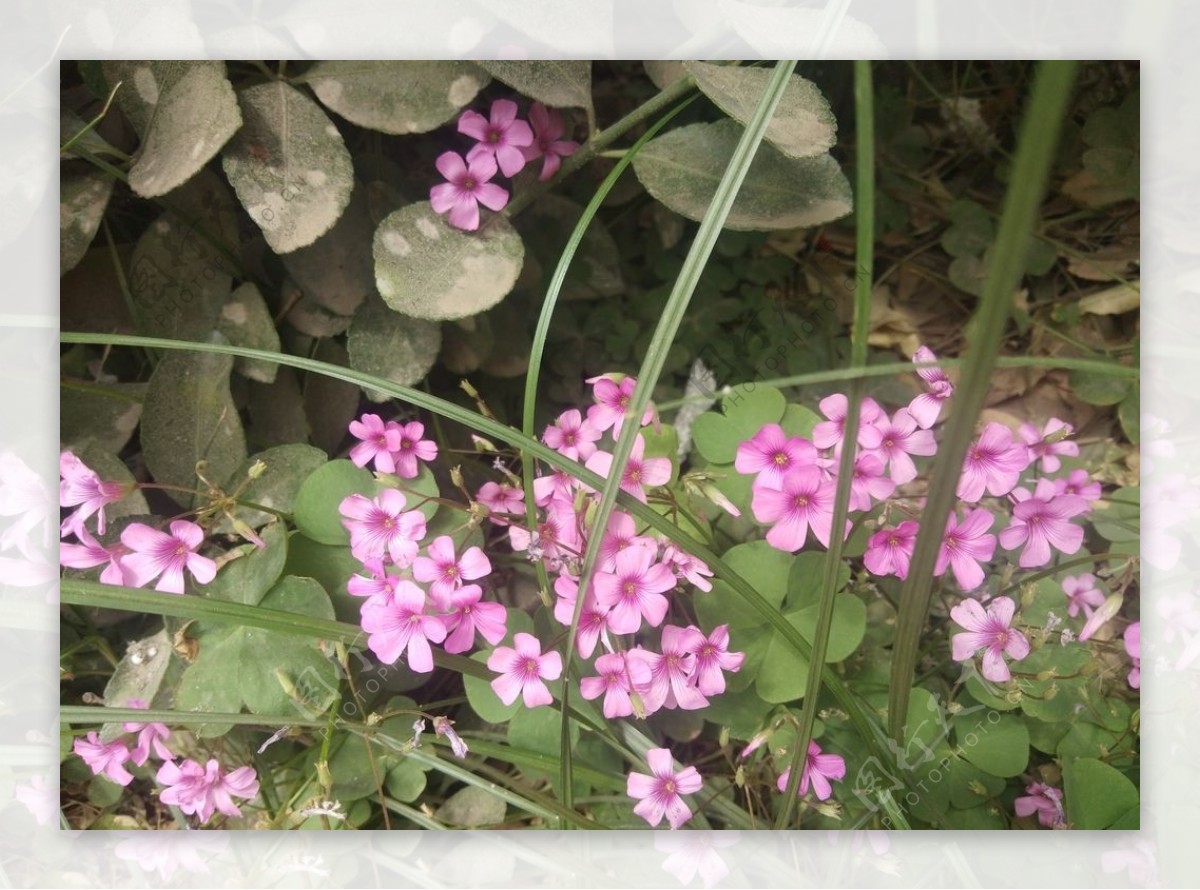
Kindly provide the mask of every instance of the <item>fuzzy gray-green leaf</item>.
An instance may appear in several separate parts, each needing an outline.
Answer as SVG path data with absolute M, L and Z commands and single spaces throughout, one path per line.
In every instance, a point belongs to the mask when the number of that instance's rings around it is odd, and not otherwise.
M 392 310 L 377 297 L 372 296 L 360 307 L 350 328 L 347 343 L 350 367 L 403 386 L 410 386 L 424 378 L 435 362 L 441 347 L 441 328 L 439 323 L 406 316 Z M 367 389 L 367 397 L 378 402 L 390 400 L 391 396 Z
M 113 181 L 110 176 L 100 170 L 86 170 L 78 174 L 63 177 L 61 184 L 60 209 L 60 276 L 76 266 L 84 256 L 98 229 L 112 192 Z

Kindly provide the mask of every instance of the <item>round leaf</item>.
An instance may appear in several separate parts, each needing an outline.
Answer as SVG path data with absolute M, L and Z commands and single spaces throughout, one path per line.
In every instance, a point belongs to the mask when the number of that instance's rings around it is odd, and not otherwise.
M 591 60 L 525 60 L 521 61 L 489 61 L 480 63 L 491 75 L 521 93 L 551 107 L 576 107 L 591 109 Z
M 265 466 L 260 475 L 249 481 L 239 496 L 240 500 L 254 503 L 286 513 L 291 512 L 297 494 L 302 482 L 327 461 L 326 455 L 319 449 L 305 444 L 295 443 L 273 447 L 250 457 L 231 478 L 231 483 L 236 486 L 246 479 L 251 468 L 260 462 Z M 234 509 L 234 517 L 255 527 L 271 521 L 275 516 L 249 507 L 239 506 Z M 225 532 L 232 531 L 232 524 L 224 521 L 218 529 Z
M 293 517 L 297 527 L 305 536 L 319 543 L 333 545 L 348 545 L 350 536 L 342 524 L 338 508 L 343 499 L 355 493 L 374 498 L 376 486 L 370 471 L 356 466 L 348 460 L 334 460 L 319 467 L 302 483 L 295 499 Z
M 435 363 L 441 347 L 441 327 L 439 323 L 405 316 L 393 311 L 377 297 L 371 297 L 361 305 L 355 315 L 348 334 L 347 345 L 350 367 L 402 386 L 410 386 L 422 380 Z M 392 396 L 367 388 L 366 393 L 372 401 L 387 402 Z
M 76 266 L 84 256 L 98 229 L 112 192 L 113 180 L 108 174 L 98 170 L 88 170 L 76 175 L 64 175 L 61 182 L 60 205 L 60 276 Z
M 520 237 L 504 217 L 493 216 L 477 232 L 469 233 L 450 226 L 426 201 L 404 207 L 385 218 L 375 233 L 374 242 L 375 273 L 378 290 L 384 301 L 394 310 L 412 317 L 433 320 L 452 320 L 476 314 L 492 307 L 511 291 L 523 264 L 524 248 Z
M 804 158 L 822 154 L 830 149 L 836 141 L 836 121 L 827 101 L 815 84 L 797 75 L 793 75 L 766 130 L 765 138 L 784 154 L 793 158 Z M 770 69 L 711 64 L 702 62 L 688 62 L 685 66 L 695 79 L 697 86 L 721 109 L 743 125 L 750 121 L 772 76 Z
M 324 105 L 358 126 L 394 135 L 427 132 L 441 126 L 472 100 L 491 78 L 476 65 L 463 61 L 391 61 L 356 60 L 319 62 L 307 74 L 307 82 Z
M 1022 773 L 1028 764 L 1030 747 L 1029 734 L 1023 719 L 1014 715 L 1003 715 L 994 711 L 980 712 L 971 715 L 957 718 L 953 721 L 958 748 L 965 759 L 987 774 L 1000 777 L 1011 777 Z
M 1096 759 L 1081 758 L 1067 761 L 1063 766 L 1064 792 L 1063 797 L 1068 819 L 1074 828 L 1080 830 L 1109 829 L 1120 823 L 1122 828 L 1137 828 L 1139 801 L 1138 789 L 1124 774 L 1111 766 Z
M 281 259 L 289 274 L 306 296 L 336 316 L 350 316 L 375 287 L 371 242 L 374 227 L 368 209 L 366 189 L 357 184 L 345 211 L 332 228 L 310 245 L 285 254 Z
M 280 352 L 280 339 L 269 309 L 258 287 L 252 282 L 246 282 L 237 288 L 224 302 L 217 320 L 217 329 L 233 345 L 273 352 Z M 235 362 L 235 370 L 250 379 L 265 383 L 273 383 L 279 366 L 272 362 L 238 357 Z
M 844 216 L 852 210 L 850 187 L 836 160 L 827 154 L 805 159 L 789 158 L 768 144 L 760 145 L 724 225 L 731 230 L 769 230 L 816 226 Z M 655 198 L 677 213 L 699 222 L 710 205 L 742 133 L 742 126 L 732 120 L 695 124 L 673 130 L 647 143 L 632 164 L 640 181 Z
M 294 88 L 281 81 L 250 87 L 239 94 L 245 124 L 222 153 L 223 167 L 246 211 L 262 230 L 269 245 L 280 255 L 311 244 L 332 227 L 348 205 L 353 187 L 352 162 L 341 135 L 320 107 Z

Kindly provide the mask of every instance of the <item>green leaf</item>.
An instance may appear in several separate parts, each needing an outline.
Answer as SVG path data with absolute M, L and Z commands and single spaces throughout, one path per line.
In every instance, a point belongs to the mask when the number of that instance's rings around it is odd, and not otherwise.
M 590 110 L 592 106 L 591 73 L 591 60 L 545 60 L 501 61 L 497 60 L 480 63 L 491 75 L 524 95 L 551 107 L 578 107 Z
M 204 461 L 207 465 L 203 475 L 214 484 L 223 486 L 246 458 L 246 444 L 239 414 L 229 391 L 229 377 L 233 362 L 231 357 L 212 353 L 176 352 L 164 356 L 151 375 L 143 406 L 140 433 L 145 463 L 158 483 L 195 488 L 199 483 L 196 473 L 197 462 Z M 172 495 L 183 504 L 191 505 L 192 499 L 183 494 Z
M 849 185 L 837 162 L 829 154 L 803 159 L 789 158 L 768 145 L 760 145 L 725 223 L 725 228 L 739 230 L 769 230 L 816 226 L 843 217 L 853 209 Z M 701 220 L 711 202 L 743 130 L 738 123 L 728 120 L 722 122 L 693 124 L 670 131 L 647 144 L 632 164 L 638 177 L 653 197 L 688 219 Z
M 836 143 L 836 121 L 827 101 L 815 84 L 797 75 L 793 74 L 763 137 L 786 155 L 793 158 L 807 158 L 826 153 Z M 749 121 L 771 77 L 771 69 L 689 62 L 684 67 L 694 77 L 698 87 L 723 111 L 743 125 Z
M 471 102 L 491 79 L 477 65 L 467 61 L 388 60 L 339 60 L 318 62 L 306 74 L 304 78 L 324 105 L 358 126 L 394 135 L 429 132 L 448 121 L 462 108 Z
M 489 683 L 497 675 L 489 671 L 489 677 L 485 679 L 465 674 L 462 679 L 468 702 L 471 708 L 480 719 L 488 723 L 499 724 L 507 723 L 524 706 L 520 696 L 510 705 L 505 705 L 496 694 Z M 532 633 L 534 629 L 533 621 L 526 612 L 511 607 L 507 612 L 507 634 L 500 644 L 511 648 L 516 632 Z M 490 648 L 471 655 L 471 659 L 485 665 L 494 648 Z
M 809 673 L 808 660 L 797 654 L 785 638 L 772 630 L 766 637 L 766 646 L 762 644 L 763 637 L 755 635 L 746 645 L 748 661 L 753 653 L 763 652 L 755 681 L 757 693 L 766 701 L 780 703 L 795 700 L 804 696 Z M 850 594 L 838 594 L 834 599 L 832 621 L 825 661 L 831 663 L 841 661 L 853 653 L 861 641 L 865 632 L 866 609 L 862 601 Z M 784 618 L 797 629 L 806 640 L 812 641 L 819 606 L 815 605 L 786 613 Z
M 417 800 L 424 791 L 427 783 L 426 772 L 415 761 L 404 759 L 389 771 L 386 778 L 386 789 L 389 796 L 402 802 L 412 802 Z
M 261 536 L 266 546 L 260 548 L 252 544 L 243 545 L 236 551 L 239 555 L 223 565 L 212 582 L 204 588 L 204 594 L 210 598 L 253 605 L 259 604 L 280 578 L 287 560 L 288 542 L 286 530 L 281 522 L 266 527 Z
M 1133 385 L 1130 379 L 1102 373 L 1078 370 L 1073 370 L 1069 376 L 1069 382 L 1076 395 L 1082 400 L 1090 404 L 1103 406 L 1117 404 L 1123 401 L 1129 394 Z
M 92 168 L 79 173 L 62 176 L 60 191 L 60 276 L 71 270 L 81 261 L 97 232 L 112 192 L 113 178 L 106 173 Z
M 1004 715 L 994 712 L 985 714 L 981 712 L 952 720 L 958 749 L 966 760 L 990 775 L 1001 777 L 1010 777 L 1022 773 L 1028 764 L 1030 744 L 1028 731 L 1022 718 L 1012 715 Z
M 95 93 L 99 97 L 103 97 L 120 81 L 124 84 L 116 92 L 115 103 L 123 111 L 137 133 L 144 139 L 149 131 L 161 99 L 169 94 L 175 85 L 196 67 L 205 66 L 223 71 L 224 63 L 212 61 L 207 62 L 156 60 L 124 60 L 102 62 L 100 68 L 107 88 Z
M 351 367 L 399 385 L 410 386 L 422 380 L 434 365 L 441 347 L 441 326 L 437 323 L 409 317 L 392 310 L 380 298 L 372 296 L 363 303 L 355 314 L 347 339 L 347 350 Z M 388 402 L 392 397 L 374 390 L 366 390 L 367 397 L 376 402 Z
M 767 386 L 756 386 L 747 392 L 740 387 L 722 401 L 723 415 L 710 411 L 697 417 L 692 428 L 693 441 L 697 450 L 710 462 L 722 464 L 733 464 L 738 444 L 752 438 L 763 425 L 779 422 L 784 415 L 786 404 L 783 396 L 777 389 Z
M 249 457 L 230 479 L 235 488 L 248 478 L 249 470 L 259 462 L 266 466 L 257 478 L 250 480 L 239 496 L 241 500 L 252 502 L 286 513 L 290 513 L 301 485 L 316 469 L 328 462 L 325 453 L 313 446 L 297 443 L 273 447 Z M 274 515 L 238 505 L 233 512 L 236 518 L 255 528 L 275 519 Z M 228 534 L 233 531 L 232 523 L 224 519 L 217 529 Z
M 458 791 L 435 811 L 435 818 L 446 824 L 464 828 L 476 828 L 503 823 L 507 808 L 506 801 L 482 788 L 469 786 Z
M 258 287 L 252 282 L 246 282 L 233 291 L 221 308 L 217 323 L 217 329 L 231 344 L 273 352 L 280 352 L 280 338 L 270 311 Z M 235 363 L 234 369 L 249 378 L 266 384 L 274 381 L 278 368 L 276 364 L 259 360 L 239 358 Z
M 432 320 L 452 320 L 476 314 L 492 307 L 511 291 L 523 264 L 524 248 L 520 237 L 503 216 L 491 216 L 477 232 L 469 233 L 455 228 L 433 211 L 427 201 L 405 206 L 385 218 L 376 231 L 374 238 L 375 275 L 379 294 L 392 309 L 409 316 Z
M 979 203 L 969 200 L 960 200 L 952 203 L 949 213 L 951 224 L 942 237 L 941 244 L 946 253 L 953 257 L 981 257 L 991 245 L 995 236 L 995 229 L 990 215 Z
M 293 510 L 293 519 L 300 532 L 317 543 L 345 546 L 349 544 L 349 535 L 342 523 L 338 507 L 345 498 L 353 494 L 360 494 L 370 498 L 375 497 L 377 489 L 373 476 L 368 470 L 356 466 L 348 460 L 338 459 L 320 466 L 302 483 L 296 495 Z
M 348 205 L 354 182 L 351 157 L 337 128 L 314 101 L 282 81 L 251 86 L 238 94 L 245 124 L 221 154 L 223 167 L 247 213 L 262 230 L 270 247 L 281 255 L 311 244 L 332 227 Z
M 1140 486 L 1119 488 L 1108 497 L 1094 504 L 1094 510 L 1088 517 L 1094 526 L 1098 534 L 1113 543 L 1140 541 Z
M 1138 789 L 1126 776 L 1116 769 L 1096 759 L 1080 758 L 1067 761 L 1063 766 L 1063 796 L 1067 817 L 1073 828 L 1080 830 L 1111 829 L 1120 821 L 1122 828 L 1138 828 L 1137 815 L 1140 803 Z
M 241 126 L 242 118 L 232 86 L 226 77 L 224 62 L 191 62 L 181 76 L 159 95 L 139 152 L 129 172 L 129 185 L 135 193 L 148 198 L 161 196 L 181 185 L 201 170 Z
M 1129 394 L 1122 401 L 1118 407 L 1118 417 L 1123 430 L 1130 442 L 1137 446 L 1140 442 L 1140 391 L 1138 387 L 1131 387 Z
M 821 596 L 824 555 L 816 552 L 800 552 L 794 556 L 789 573 L 787 598 L 790 606 L 804 608 L 818 604 Z M 843 563 L 839 570 L 835 591 L 842 591 L 849 582 L 850 576 L 849 564 Z
M 80 389 L 65 384 L 60 387 L 60 441 L 64 449 L 71 448 L 77 450 L 86 446 L 95 446 L 115 454 L 121 451 L 129 441 L 140 420 L 146 385 L 141 383 L 123 383 L 99 384 Z
M 375 283 L 371 244 L 374 228 L 369 212 L 366 191 L 360 182 L 355 184 L 349 204 L 332 228 L 310 245 L 292 251 L 280 257 L 285 268 L 306 296 L 328 312 L 340 317 L 351 316 L 367 296 L 375 290 Z
M 979 769 L 966 760 L 958 757 L 953 757 L 947 769 L 950 792 L 950 802 L 954 807 L 966 809 L 980 805 L 986 800 L 997 796 L 1003 792 L 1006 784 L 1004 780 Z
M 352 575 L 362 570 L 362 565 L 351 553 L 348 547 L 320 544 L 298 532 L 289 537 L 288 556 L 284 570 L 285 574 L 312 578 L 320 583 L 329 596 L 339 621 L 355 624 L 360 622 L 361 599 L 350 595 L 347 591 L 347 584 Z
M 151 636 L 129 643 L 124 655 L 104 688 L 104 703 L 110 707 L 129 707 L 130 700 L 140 700 L 148 707 L 153 705 L 170 663 L 173 650 L 165 627 Z

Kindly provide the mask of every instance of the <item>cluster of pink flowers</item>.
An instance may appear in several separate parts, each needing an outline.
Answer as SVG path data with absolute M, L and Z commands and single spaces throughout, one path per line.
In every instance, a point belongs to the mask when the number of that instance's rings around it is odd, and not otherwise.
M 424 424 L 415 421 L 404 424 L 393 421 L 384 422 L 377 414 L 364 414 L 361 418 L 350 423 L 349 430 L 353 436 L 361 441 L 351 449 L 348 456 L 356 466 L 363 467 L 372 462 L 377 471 L 411 479 L 418 476 L 420 469 L 419 461 L 429 462 L 437 458 L 438 450 L 436 442 L 424 439 Z
M 251 800 L 258 794 L 259 784 L 254 769 L 246 765 L 226 773 L 216 759 L 210 759 L 205 767 L 188 758 L 176 764 L 176 756 L 165 744 L 172 734 L 164 724 L 156 722 L 127 722 L 122 725 L 126 734 L 136 733 L 136 741 L 132 750 L 123 735 L 105 742 L 96 731 L 88 731 L 86 738 L 74 740 L 74 751 L 95 773 L 123 786 L 129 785 L 135 777 L 124 767 L 127 761 L 142 767 L 152 755 L 162 761 L 154 779 L 163 787 L 159 799 L 165 804 L 179 806 L 184 813 L 197 815 L 202 823 L 208 820 L 216 810 L 231 816 L 241 816 L 241 811 L 232 801 L 233 796 Z M 148 707 L 144 701 L 134 699 L 127 702 L 126 707 L 142 709 Z
M 434 164 L 447 181 L 433 186 L 430 192 L 430 204 L 437 213 L 448 213 L 449 224 L 471 232 L 479 227 L 479 203 L 493 211 L 500 211 L 508 202 L 509 192 L 491 181 L 498 171 L 508 178 L 516 176 L 527 163 L 544 158 L 539 180 L 547 180 L 557 172 L 563 158 L 572 155 L 580 146 L 577 142 L 563 139 L 565 128 L 561 114 L 535 101 L 530 108 L 528 121 L 519 119 L 517 102 L 499 98 L 492 103 L 489 118 L 473 110 L 463 112 L 458 121 L 458 132 L 475 139 L 476 143 L 464 157 L 453 151 L 442 152 Z
M 104 565 L 100 578 L 101 583 L 141 588 L 158 578 L 155 589 L 180 595 L 184 592 L 185 568 L 201 585 L 213 581 L 217 563 L 197 552 L 206 536 L 201 526 L 186 520 L 171 521 L 168 533 L 141 523 L 131 523 L 122 531 L 119 541 L 106 546 L 98 541 L 87 528 L 87 520 L 95 516 L 97 534 L 104 534 L 106 522 L 105 507 L 122 499 L 131 487 L 114 482 L 104 481 L 70 451 L 60 454 L 60 506 L 77 508 L 63 519 L 61 527 L 60 564 L 69 568 L 86 569 Z

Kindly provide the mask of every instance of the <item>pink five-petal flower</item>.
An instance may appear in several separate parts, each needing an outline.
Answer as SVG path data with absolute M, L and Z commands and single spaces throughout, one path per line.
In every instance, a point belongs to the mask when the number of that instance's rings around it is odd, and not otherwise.
M 618 438 L 636 386 L 636 378 L 625 376 L 618 384 L 605 375 L 587 379 L 593 386 L 593 394 L 597 404 L 588 408 L 588 419 L 595 428 L 602 432 L 611 429 L 614 440 Z M 648 404 L 642 416 L 640 426 L 644 426 L 654 421 L 655 411 L 653 404 Z
M 691 818 L 692 814 L 680 795 L 697 793 L 702 787 L 702 778 L 694 766 L 687 766 L 676 774 L 669 748 L 654 748 L 647 751 L 646 757 L 652 775 L 636 772 L 630 772 L 627 782 L 627 795 L 639 801 L 633 811 L 643 818 L 652 826 L 657 826 L 665 815 L 672 830 L 676 829 Z
M 549 474 L 537 477 L 534 481 L 534 501 L 537 506 L 545 507 L 549 505 L 551 501 L 557 500 L 569 504 L 574 500 L 574 493 L 578 484 L 575 477 L 563 470 L 555 470 Z
M 85 739 L 76 738 L 73 745 L 74 753 L 80 756 L 96 775 L 103 774 L 107 779 L 125 787 L 133 781 L 133 776 L 122 765 L 131 758 L 131 753 L 125 743 L 118 739 L 103 743 L 96 731 L 89 731 Z
M 819 541 L 827 547 L 831 536 L 834 485 L 819 468 L 806 466 L 791 470 L 785 475 L 780 491 L 764 487 L 754 487 L 751 509 L 759 522 L 775 523 L 766 535 L 767 542 L 778 549 L 793 552 L 803 547 L 810 527 Z M 846 521 L 845 533 L 849 532 L 850 522 Z
M 445 651 L 451 654 L 458 654 L 468 651 L 473 645 L 476 632 L 490 645 L 496 645 L 503 639 L 507 631 L 507 611 L 500 603 L 481 601 L 482 591 L 478 585 L 464 585 L 450 594 L 448 605 L 451 614 L 440 617 L 448 633 L 444 645 Z
M 407 664 L 416 673 L 430 673 L 434 666 L 430 642 L 441 643 L 446 637 L 446 627 L 438 617 L 425 614 L 426 595 L 422 589 L 410 581 L 400 580 L 390 601 L 374 596 L 361 607 L 361 625 L 368 634 L 368 647 L 385 663 L 394 664 L 402 652 L 407 652 Z
M 916 420 L 919 427 L 929 429 L 937 420 L 944 402 L 953 394 L 954 387 L 942 368 L 919 368 L 916 373 L 928 385 L 929 391 L 914 398 L 908 406 L 908 411 Z M 937 361 L 937 357 L 926 346 L 921 346 L 912 357 L 914 363 Z
M 1017 433 L 1030 451 L 1030 463 L 1040 459 L 1042 472 L 1057 472 L 1061 466 L 1059 455 L 1074 457 L 1079 456 L 1079 447 L 1077 443 L 1064 439 L 1075 431 L 1073 426 L 1056 417 L 1050 419 L 1041 432 L 1032 423 L 1021 423 Z
M 1062 579 L 1063 590 L 1068 600 L 1068 617 L 1075 617 L 1082 610 L 1087 618 L 1091 617 L 1093 609 L 1102 605 L 1105 600 L 1105 595 L 1097 588 L 1095 576 L 1090 573 L 1084 573 L 1078 576 L 1067 576 Z
M 1018 561 L 1021 568 L 1043 567 L 1051 561 L 1053 547 L 1065 554 L 1073 554 L 1079 549 L 1083 538 L 1083 528 L 1068 521 L 1073 517 L 1089 511 L 1088 501 L 1078 496 L 1056 494 L 1053 482 L 1044 478 L 1038 481 L 1035 491 L 1032 495 L 1025 489 L 1016 489 L 1012 494 L 1014 501 L 1012 519 L 1009 526 L 999 533 L 999 542 L 1005 549 L 1014 550 L 1022 544 L 1026 545 Z
M 639 433 L 622 476 L 620 488 L 644 503 L 648 502 L 644 488 L 664 485 L 670 480 L 672 464 L 669 458 L 644 458 L 645 440 Z M 606 452 L 598 451 L 586 461 L 586 467 L 599 475 L 607 477 L 612 467 L 613 456 Z
M 1036 812 L 1041 826 L 1049 828 L 1066 824 L 1061 790 L 1043 783 L 1033 782 L 1026 786 L 1026 796 L 1014 798 L 1014 812 L 1019 817 L 1028 817 Z
M 589 593 L 585 600 L 580 613 L 576 638 L 576 648 L 581 658 L 590 658 L 601 637 L 608 629 L 608 609 L 598 603 L 595 592 L 594 582 L 589 588 Z M 554 609 L 554 617 L 563 625 L 569 627 L 572 622 L 578 594 L 578 580 L 564 572 L 555 580 L 556 603 Z
M 349 458 L 357 467 L 363 467 L 373 460 L 378 471 L 388 473 L 395 473 L 395 463 L 391 453 L 400 449 L 401 426 L 393 422 L 384 423 L 380 416 L 373 414 L 363 414 L 361 418 L 350 422 L 349 431 L 353 436 L 361 441 L 350 450 Z
M 102 481 L 99 476 L 70 451 L 60 452 L 60 506 L 65 507 L 79 506 L 78 510 L 71 514 L 63 524 L 64 531 L 80 525 L 93 514 L 97 514 L 97 529 L 100 534 L 104 533 L 106 526 L 104 507 L 121 500 L 127 488 L 119 482 Z
M 989 422 L 984 428 L 978 440 L 969 447 L 957 489 L 957 496 L 966 502 L 977 502 L 983 495 L 985 490 L 994 496 L 1002 496 L 1011 492 L 1030 461 L 1027 447 L 1013 439 L 1012 431 L 1000 423 Z
M 1128 626 L 1123 635 L 1124 647 L 1132 662 L 1132 667 L 1127 679 L 1130 686 L 1136 689 L 1140 688 L 1140 621 Z
M 562 158 L 572 155 L 580 147 L 576 141 L 560 139 L 564 135 L 565 127 L 561 114 L 556 110 L 550 109 L 538 102 L 533 102 L 529 112 L 529 121 L 533 135 L 533 141 L 523 152 L 527 163 L 540 157 L 544 158 L 543 166 L 538 178 L 542 181 L 548 180 L 558 171 Z
M 845 433 L 845 423 L 848 413 L 848 397 L 838 392 L 820 400 L 819 405 L 822 415 L 828 419 L 818 424 L 813 428 L 812 441 L 815 446 L 822 449 L 834 447 L 836 452 L 840 453 L 842 441 Z M 881 407 L 873 399 L 863 398 L 860 404 L 860 419 L 856 442 L 863 448 L 869 450 L 877 448 L 881 440 L 880 432 L 874 424 L 886 417 Z
M 479 227 L 479 203 L 496 212 L 508 203 L 509 194 L 504 188 L 489 181 L 496 174 L 496 161 L 491 155 L 474 158 L 468 166 L 456 152 L 445 152 L 438 157 L 435 163 L 437 168 L 448 181 L 431 187 L 430 202 L 434 211 L 440 214 L 449 211 L 448 221 L 451 225 L 462 230 L 473 231 Z
M 895 528 L 884 528 L 869 537 L 863 563 L 869 571 L 879 576 L 894 575 L 902 580 L 906 577 L 912 557 L 919 526 L 916 521 L 909 520 L 899 523 Z
M 650 682 L 649 667 L 640 659 L 628 659 L 626 653 L 618 652 L 603 655 L 596 659 L 595 666 L 598 676 L 586 677 L 581 680 L 581 695 L 588 700 L 593 700 L 604 694 L 603 715 L 608 719 L 634 715 L 634 710 L 630 694 L 637 685 L 645 686 Z
M 642 660 L 649 668 L 650 678 L 647 684 L 635 684 L 634 688 L 642 698 L 647 715 L 664 707 L 668 709 L 696 710 L 708 706 L 708 699 L 695 686 L 696 657 L 694 651 L 703 645 L 704 636 L 694 625 L 685 628 L 669 625 L 663 628 L 660 644 L 661 654 L 639 647 L 629 651 L 629 658 Z
M 657 554 L 657 545 L 653 538 L 636 535 L 636 524 L 632 516 L 620 511 L 614 511 L 602 539 L 597 565 L 600 571 L 609 572 L 614 571 L 617 556 L 626 549 L 637 546 L 646 548 Z
M 375 558 L 364 561 L 364 567 L 369 571 L 369 577 L 357 573 L 351 576 L 347 583 L 347 590 L 349 594 L 358 597 L 380 598 L 385 601 L 391 601 L 394 597 L 397 586 L 402 579 L 397 575 L 388 574 L 381 558 Z
M 553 697 L 543 680 L 556 680 L 562 675 L 562 657 L 557 651 L 552 650 L 543 654 L 538 639 L 527 633 L 516 633 L 514 639 L 514 647 L 499 646 L 494 649 L 487 661 L 488 668 L 501 674 L 489 684 L 505 705 L 510 705 L 521 695 L 526 707 L 530 708 L 552 704 Z
M 118 540 L 110 547 L 106 547 L 98 542 L 80 523 L 73 531 L 81 543 L 60 543 L 60 564 L 66 567 L 80 569 L 90 568 L 107 563 L 99 578 L 101 583 L 122 586 L 135 586 L 121 562 L 132 551 Z
M 712 577 L 713 573 L 707 564 L 698 558 L 678 548 L 673 544 L 668 544 L 663 550 L 663 562 L 668 565 L 679 579 L 688 581 L 700 590 L 707 592 L 712 590 L 712 583 L 707 579 Z
M 120 541 L 132 551 L 122 559 L 122 565 L 133 586 L 140 587 L 162 574 L 155 588 L 161 591 L 179 594 L 184 593 L 184 568 L 190 572 L 198 583 L 205 584 L 213 580 L 216 573 L 216 562 L 195 552 L 204 539 L 204 533 L 199 525 L 185 520 L 175 520 L 170 523 L 170 535 L 140 523 L 132 523 L 123 530 Z
M 817 465 L 817 449 L 809 440 L 798 437 L 788 437 L 779 424 L 765 424 L 751 439 L 738 444 L 734 466 L 740 474 L 757 474 L 755 481 L 771 488 L 779 488 L 785 473 L 794 467 Z
M 419 476 L 420 469 L 418 461 L 432 461 L 438 456 L 438 447 L 434 441 L 422 438 L 424 434 L 424 425 L 416 420 L 405 424 L 395 424 L 399 434 L 397 448 L 390 454 L 394 462 L 396 475 L 410 479 Z
M 897 485 L 909 482 L 916 477 L 917 471 L 910 455 L 930 456 L 936 452 L 936 444 L 932 432 L 926 429 L 919 429 L 915 419 L 908 410 L 900 408 L 890 420 L 885 416 L 875 424 L 882 438 L 875 452 L 889 464 L 891 478 Z
M 516 486 L 487 481 L 476 493 L 475 500 L 486 507 L 492 514 L 524 514 L 524 493 L 522 489 Z
M 511 178 L 523 168 L 526 162 L 524 150 L 533 143 L 533 133 L 528 123 L 516 118 L 518 107 L 515 101 L 497 98 L 492 104 L 489 119 L 474 111 L 464 111 L 458 122 L 458 131 L 480 141 L 467 154 L 467 162 L 485 158 L 490 159 L 494 157 L 504 175 Z
M 438 536 L 428 547 L 426 557 L 417 557 L 412 564 L 413 577 L 418 581 L 430 584 L 429 593 L 434 606 L 441 610 L 447 609 L 451 594 L 463 585 L 463 581 L 474 581 L 491 574 L 492 567 L 488 558 L 479 547 L 470 547 L 459 557 L 455 556 L 453 539 L 448 535 Z
M 1100 499 L 1102 495 L 1102 488 L 1100 483 L 1091 481 L 1086 470 L 1082 469 L 1075 469 L 1070 472 L 1066 478 L 1059 478 L 1054 480 L 1056 494 L 1065 494 L 1078 495 L 1090 502 Z
M 807 793 L 810 783 L 818 800 L 826 800 L 833 794 L 830 780 L 839 781 L 844 778 L 846 771 L 844 759 L 839 755 L 822 753 L 821 747 L 814 741 L 810 741 L 797 792 L 798 796 L 803 796 Z M 777 779 L 777 788 L 782 792 L 786 790 L 790 777 L 790 767 Z
M 702 695 L 710 696 L 725 692 L 726 684 L 723 671 L 738 672 L 745 658 L 744 652 L 728 652 L 729 636 L 728 625 L 716 626 L 708 637 L 692 638 L 693 647 L 690 651 L 695 655 L 695 676 L 697 688 Z
M 170 730 L 165 724 L 156 722 L 147 723 L 137 722 L 124 722 L 123 727 L 126 732 L 137 733 L 137 743 L 131 754 L 132 761 L 139 766 L 143 765 L 151 754 L 151 747 L 160 760 L 171 760 L 176 756 L 164 744 L 165 740 L 170 737 Z M 125 706 L 130 708 L 145 709 L 149 706 L 145 701 L 138 699 L 131 699 L 125 702 Z
M 895 490 L 897 484 L 884 475 L 884 462 L 875 452 L 862 452 L 856 458 L 853 471 L 849 509 L 857 511 L 871 510 L 874 502 L 886 500 Z
M 177 764 L 172 761 L 165 761 L 156 774 L 156 781 L 166 786 L 159 796 L 163 803 L 179 806 L 184 813 L 196 815 L 203 824 L 217 811 L 230 816 L 240 816 L 242 811 L 233 803 L 232 796 L 250 800 L 258 794 L 259 786 L 255 771 L 250 767 L 240 767 L 225 775 L 216 759 L 210 759 L 204 767 L 196 761 L 189 759 Z
M 631 547 L 617 554 L 613 572 L 596 572 L 595 585 L 598 604 L 609 609 L 608 627 L 616 633 L 636 633 L 641 627 L 643 618 L 653 627 L 660 626 L 670 605 L 663 594 L 676 586 L 676 578 L 668 566 L 656 561 L 656 551 L 647 547 Z
M 352 554 L 361 561 L 383 558 L 386 553 L 398 567 L 409 567 L 419 550 L 419 541 L 426 535 L 425 517 L 417 510 L 405 512 L 406 500 L 405 495 L 396 489 L 386 488 L 374 500 L 359 494 L 352 494 L 343 499 L 339 506 L 343 526 L 350 532 Z
M 601 438 L 602 434 L 589 420 L 585 419 L 579 409 L 569 409 L 561 414 L 554 423 L 548 426 L 543 435 L 543 440 L 548 447 L 573 460 L 586 461 L 596 450 L 595 442 Z
M 1030 645 L 1023 633 L 1011 626 L 1016 607 L 1015 603 L 1010 597 L 996 597 L 987 605 L 987 611 L 977 600 L 965 599 L 950 610 L 950 618 L 967 631 L 952 638 L 952 656 L 955 661 L 965 661 L 972 658 L 980 649 L 984 650 L 981 675 L 993 682 L 1007 682 L 1012 676 L 1003 656 L 1006 654 L 1016 662 L 1024 658 L 1030 653 Z
M 979 563 L 990 561 L 995 553 L 996 536 L 987 533 L 994 521 L 994 516 L 982 507 L 966 512 L 960 524 L 954 511 L 950 514 L 935 566 L 935 575 L 940 576 L 950 567 L 960 588 L 965 591 L 973 590 L 984 581 L 984 572 Z

